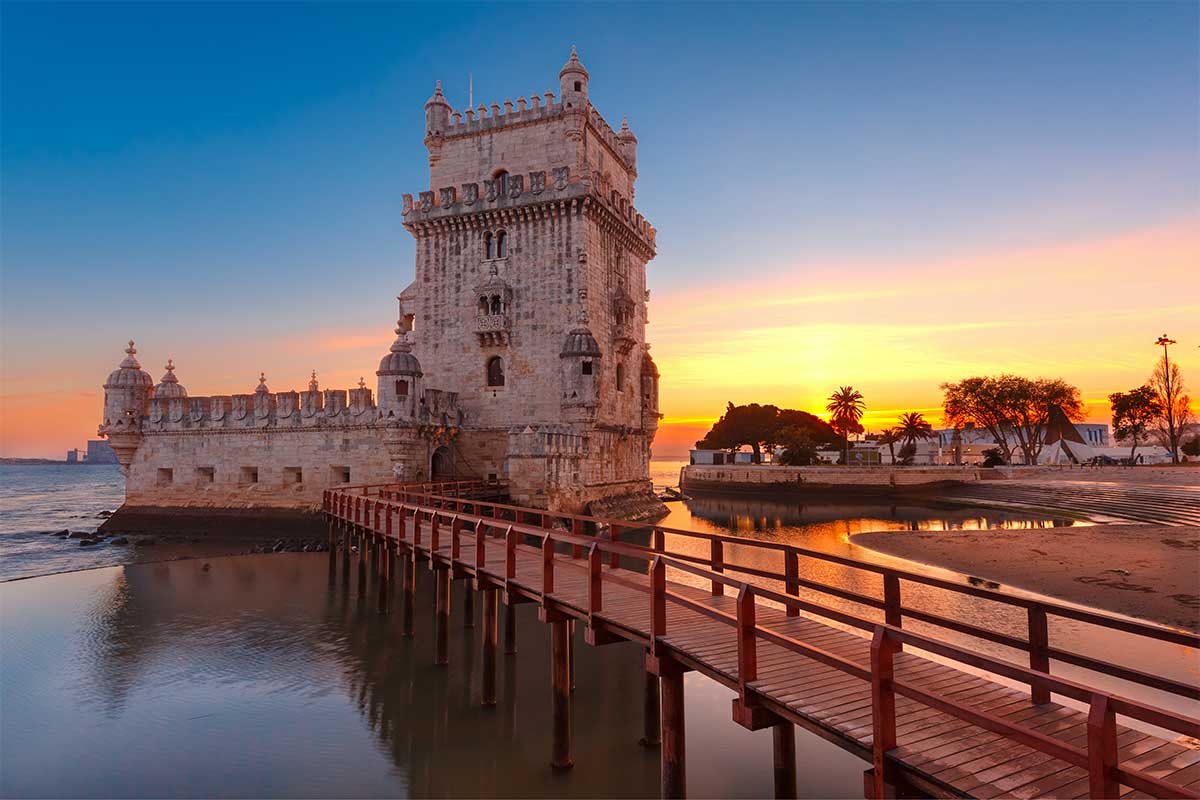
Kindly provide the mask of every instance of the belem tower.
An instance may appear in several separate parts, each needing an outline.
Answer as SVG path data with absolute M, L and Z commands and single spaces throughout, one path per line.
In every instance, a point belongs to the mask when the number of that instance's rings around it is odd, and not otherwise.
M 264 376 L 250 394 L 190 397 L 169 362 L 158 385 L 141 367 L 131 341 L 125 358 L 107 379 L 101 433 L 109 440 L 126 476 L 126 508 L 314 509 L 329 486 L 465 477 L 506 480 L 513 501 L 548 509 L 635 518 L 653 517 L 662 511 L 649 481 L 649 457 L 659 421 L 657 370 L 645 340 L 647 316 L 646 264 L 655 256 L 655 230 L 634 207 L 638 140 L 625 122 L 615 132 L 588 99 L 588 72 L 573 51 L 559 74 L 559 92 L 454 111 L 438 85 L 424 108 L 430 189 L 403 197 L 403 226 L 416 239 L 415 280 L 401 292 L 397 336 L 379 363 L 374 390 L 361 381 L 356 389 L 321 389 L 315 374 L 305 391 L 270 391 Z

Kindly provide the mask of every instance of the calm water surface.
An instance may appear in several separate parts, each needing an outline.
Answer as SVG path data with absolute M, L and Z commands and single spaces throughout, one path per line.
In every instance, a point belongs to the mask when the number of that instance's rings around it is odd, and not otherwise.
M 519 654 L 500 660 L 501 705 L 491 710 L 479 707 L 479 630 L 461 627 L 462 584 L 455 584 L 450 667 L 433 667 L 432 576 L 422 568 L 416 639 L 398 636 L 398 615 L 378 616 L 372 594 L 330 579 L 328 555 L 280 554 L 127 565 L 0 584 L 0 794 L 7 796 L 657 796 L 658 752 L 641 748 L 641 652 L 631 644 L 588 649 L 578 638 L 574 706 L 575 768 L 562 774 L 549 770 L 550 682 L 548 632 L 529 605 L 519 607 Z M 1008 512 L 881 505 L 827 505 L 703 497 L 669 505 L 668 528 L 725 532 L 892 564 L 904 563 L 850 544 L 849 535 L 859 531 L 1009 527 L 1028 528 L 1031 539 L 1064 534 L 1063 522 Z M 37 468 L 43 477 L 24 475 L 24 495 L 4 476 L 3 561 L 15 557 L 23 574 L 138 559 L 129 547 L 79 548 L 29 531 L 69 526 L 119 502 L 120 474 L 88 483 L 90 468 Z M 688 792 L 697 797 L 758 797 L 772 793 L 770 732 L 749 733 L 730 721 L 730 693 L 699 675 L 688 674 L 687 689 Z M 1146 646 L 1123 634 L 1100 633 L 1077 623 L 1054 621 L 1050 627 L 1054 643 L 1195 683 L 1200 666 L 1176 648 Z M 801 796 L 860 797 L 864 763 L 817 737 L 797 732 Z M 905 604 L 1024 635 L 1024 618 L 1001 606 L 904 582 Z M 859 591 L 878 594 L 877 577 L 813 559 L 802 563 L 805 576 Z M 1089 674 L 1087 680 L 1171 707 L 1180 701 Z M 730 563 L 780 568 L 749 548 L 726 546 Z M 705 551 L 705 544 L 669 535 L 670 549 Z M 49 526 L 21 506 L 36 504 L 58 515 Z M 819 601 L 871 615 L 876 612 L 822 596 Z M 972 647 L 1016 658 L 993 644 L 970 642 Z M 677 478 L 677 463 L 655 466 Z M 1055 672 L 1073 674 L 1072 668 L 1055 663 Z

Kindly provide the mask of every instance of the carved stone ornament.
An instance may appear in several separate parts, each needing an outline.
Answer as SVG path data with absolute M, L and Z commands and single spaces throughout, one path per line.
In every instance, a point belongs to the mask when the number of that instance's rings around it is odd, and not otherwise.
M 406 215 L 410 213 L 413 209 L 414 204 L 413 201 L 413 196 L 410 194 L 403 194 L 402 197 L 403 204 L 402 213 Z
M 440 189 L 441 207 L 450 207 L 456 204 L 457 200 L 457 192 L 455 187 L 446 187 Z
M 479 194 L 479 187 L 477 183 L 467 183 L 462 185 L 463 195 L 464 197 L 463 202 L 468 205 L 472 205 L 478 200 Z
M 494 179 L 485 179 L 484 182 L 486 200 L 489 202 L 494 202 L 497 198 L 497 181 Z
M 434 193 L 431 191 L 420 192 L 420 211 L 427 212 L 432 210 L 434 206 Z
M 534 194 L 540 194 L 545 188 L 545 171 L 538 171 L 530 173 L 530 191 Z
M 561 167 L 553 169 L 554 188 L 557 192 L 566 189 L 569 176 L 569 167 Z
M 523 191 L 524 187 L 524 175 L 510 175 L 508 179 L 508 193 L 510 198 L 514 199 L 519 198 Z

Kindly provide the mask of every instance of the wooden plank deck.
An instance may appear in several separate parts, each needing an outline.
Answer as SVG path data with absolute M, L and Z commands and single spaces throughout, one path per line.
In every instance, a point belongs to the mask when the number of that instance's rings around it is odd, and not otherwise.
M 854 665 L 869 676 L 873 668 L 872 640 L 862 634 L 756 602 L 752 596 L 754 662 L 745 661 L 738 625 L 739 598 L 681 581 L 683 564 L 675 567 L 666 581 L 665 623 L 655 637 L 652 616 L 653 581 L 649 574 L 611 566 L 606 552 L 603 566 L 597 553 L 591 573 L 587 555 L 560 540 L 548 568 L 542 546 L 484 534 L 482 564 L 477 564 L 477 535 L 458 523 L 452 526 L 445 516 L 436 533 L 430 520 L 393 526 L 384 504 L 384 519 L 358 516 L 367 534 L 379 538 L 391 531 L 390 543 L 408 553 L 429 561 L 430 565 L 476 580 L 477 586 L 502 588 L 508 603 L 531 602 L 579 621 L 606 638 L 632 641 L 730 688 L 755 708 L 814 732 L 871 761 L 877 721 L 871 681 L 847 671 L 844 664 Z M 987 727 L 897 692 L 894 700 L 895 746 L 886 751 L 886 772 L 920 793 L 969 797 L 1086 797 L 1097 793 L 1088 768 L 1052 755 L 989 721 L 995 720 L 1089 752 L 1089 713 L 1054 702 L 1035 704 L 1028 692 L 903 650 L 894 655 L 894 681 L 967 708 L 989 720 Z M 1118 724 L 1114 727 L 1117 765 L 1170 784 L 1183 797 L 1200 789 L 1200 751 Z M 784 636 L 844 661 L 840 667 L 778 644 Z M 1148 796 L 1123 783 L 1113 795 Z M 473 518 L 494 534 L 501 521 Z M 753 662 L 753 679 L 743 684 L 742 667 Z M 553 590 L 543 592 L 549 568 Z M 647 560 L 656 557 L 654 547 L 643 549 Z M 547 528 L 544 533 L 561 538 L 563 531 Z M 336 517 L 354 520 L 353 513 L 335 512 Z M 1159 785 L 1157 795 L 1174 792 Z

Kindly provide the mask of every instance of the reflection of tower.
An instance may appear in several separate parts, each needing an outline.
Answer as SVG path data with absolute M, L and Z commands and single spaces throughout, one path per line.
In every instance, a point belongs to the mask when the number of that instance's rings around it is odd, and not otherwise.
M 136 357 L 137 351 L 134 342 L 130 340 L 126 351 L 126 357 L 108 377 L 105 384 L 104 420 L 98 431 L 101 436 L 107 437 L 124 474 L 128 477 L 129 467 L 142 438 L 142 418 L 147 412 L 150 399 L 153 395 L 153 382 L 151 376 L 142 369 Z M 173 378 L 172 371 L 168 368 L 168 374 Z

